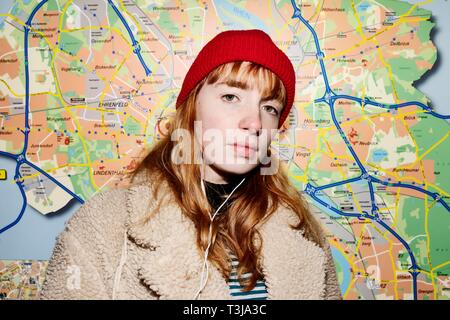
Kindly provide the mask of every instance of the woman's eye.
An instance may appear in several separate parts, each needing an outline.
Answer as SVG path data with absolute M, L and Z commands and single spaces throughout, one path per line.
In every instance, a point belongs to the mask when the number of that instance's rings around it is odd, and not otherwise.
M 227 101 L 225 102 L 233 102 L 233 98 L 238 98 L 233 94 L 226 94 L 221 97 L 223 98 Z
M 264 108 L 270 113 L 274 115 L 278 115 L 278 110 L 276 108 L 269 105 L 264 106 Z

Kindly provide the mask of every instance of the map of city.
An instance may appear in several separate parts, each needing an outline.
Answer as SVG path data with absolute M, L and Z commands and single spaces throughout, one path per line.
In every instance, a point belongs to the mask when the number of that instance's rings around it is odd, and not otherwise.
M 12 1 L 6 12 L 0 15 L 0 159 L 12 160 L 12 170 L 0 166 L 0 193 L 2 201 L 7 201 L 9 190 L 20 190 L 20 201 L 15 201 L 17 211 L 0 209 L 0 273 L 0 299 L 37 299 L 44 279 L 47 261 L 23 256 L 19 259 L 4 258 L 2 241 L 23 223 L 25 209 L 32 206 L 41 215 L 58 216 L 73 198 L 80 205 L 97 193 L 125 185 L 124 174 L 136 166 L 155 141 L 167 132 L 168 121 L 175 112 L 175 102 L 186 72 L 205 43 L 223 30 L 256 28 L 266 31 L 293 62 L 297 76 L 295 105 L 272 148 L 288 166 L 291 179 L 327 231 L 344 299 L 450 299 L 450 165 L 449 116 L 431 107 L 430 98 L 413 86 L 436 62 L 437 50 L 430 37 L 434 25 L 430 11 L 421 8 L 421 3 L 391 0 L 215 1 L 78 0 Z M 30 228 L 46 229 L 45 224 Z

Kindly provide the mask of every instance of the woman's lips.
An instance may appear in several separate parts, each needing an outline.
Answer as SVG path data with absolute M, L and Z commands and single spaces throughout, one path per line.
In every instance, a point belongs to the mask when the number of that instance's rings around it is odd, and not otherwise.
M 246 144 L 243 145 L 235 143 L 230 146 L 232 146 L 234 151 L 248 158 L 256 152 L 256 149 L 251 146 Z

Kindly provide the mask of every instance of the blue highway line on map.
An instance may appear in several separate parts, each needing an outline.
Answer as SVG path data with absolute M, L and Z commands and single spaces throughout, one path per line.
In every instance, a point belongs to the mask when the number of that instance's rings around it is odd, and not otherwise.
M 410 257 L 412 266 L 409 270 L 413 280 L 413 290 L 414 300 L 417 300 L 417 277 L 420 271 L 415 258 L 407 242 L 391 228 L 380 219 L 378 209 L 375 202 L 373 183 L 377 183 L 388 186 L 406 188 L 412 189 L 425 194 L 431 197 L 445 207 L 450 212 L 450 207 L 442 198 L 439 194 L 431 192 L 417 186 L 403 183 L 397 183 L 384 181 L 370 175 L 365 168 L 356 154 L 338 122 L 336 118 L 334 107 L 334 102 L 338 99 L 346 99 L 359 102 L 361 104 L 370 105 L 391 110 L 395 110 L 404 107 L 416 105 L 435 117 L 443 119 L 450 119 L 450 115 L 440 115 L 424 104 L 416 101 L 407 102 L 399 104 L 389 105 L 375 102 L 367 98 L 363 99 L 347 95 L 336 95 L 330 87 L 327 74 L 323 60 L 326 55 L 321 50 L 317 34 L 314 29 L 302 15 L 300 10 L 295 3 L 295 1 L 290 0 L 294 11 L 292 18 L 298 18 L 307 28 L 311 33 L 314 39 L 316 50 L 316 57 L 319 61 L 321 69 L 321 74 L 324 80 L 325 88 L 325 93 L 323 97 L 314 101 L 326 103 L 329 106 L 333 122 L 362 173 L 360 176 L 339 182 L 332 183 L 318 187 L 307 183 L 305 192 L 317 202 L 336 213 L 343 216 L 372 219 L 380 224 L 404 245 Z M 366 180 L 368 184 L 372 206 L 372 213 L 346 213 L 332 207 L 320 199 L 316 196 L 316 192 L 351 182 L 361 181 L 359 180 Z
M 409 188 L 428 195 L 450 212 L 450 207 L 439 194 L 426 190 L 417 186 L 396 182 L 385 181 L 370 175 L 362 164 L 352 147 L 335 116 L 334 103 L 337 99 L 346 99 L 356 101 L 362 104 L 393 110 L 414 105 L 418 106 L 433 116 L 442 119 L 450 119 L 450 115 L 441 115 L 422 103 L 414 101 L 390 105 L 376 102 L 367 98 L 363 99 L 347 95 L 335 95 L 330 86 L 324 62 L 325 53 L 321 51 L 317 34 L 311 25 L 301 14 L 294 1 L 290 0 L 294 10 L 293 18 L 298 18 L 310 31 L 314 39 L 316 50 L 316 57 L 319 61 L 325 86 L 325 92 L 322 98 L 315 100 L 315 102 L 324 102 L 329 106 L 333 122 L 338 130 L 362 173 L 357 177 L 316 187 L 308 182 L 304 191 L 318 203 L 340 215 L 362 219 L 370 219 L 380 224 L 404 245 L 410 257 L 412 266 L 409 270 L 413 278 L 413 287 L 414 299 L 417 300 L 417 277 L 420 271 L 415 258 L 407 242 L 403 239 L 379 217 L 374 197 L 373 183 L 394 187 Z M 11 228 L 19 222 L 24 213 L 27 201 L 19 171 L 19 167 L 24 163 L 32 167 L 84 204 L 83 200 L 59 182 L 26 159 L 26 153 L 30 128 L 28 123 L 29 105 L 29 80 L 28 57 L 28 37 L 32 19 L 38 11 L 48 0 L 42 0 L 33 10 L 28 19 L 24 28 L 25 75 L 26 79 L 25 116 L 25 130 L 21 130 L 25 137 L 24 150 L 18 155 L 0 151 L 0 155 L 14 159 L 17 163 L 16 172 L 14 177 L 24 199 L 23 205 L 19 215 L 14 222 L 0 229 L 0 234 Z M 366 180 L 369 188 L 372 204 L 372 214 L 366 212 L 360 213 L 346 213 L 331 206 L 319 198 L 316 194 L 322 190 L 349 183 Z M 139 59 L 148 77 L 151 73 L 141 54 L 141 49 L 124 17 L 111 0 L 108 2 L 124 25 L 132 41 L 133 51 Z
M 364 104 L 386 109 L 389 111 L 392 110 L 396 110 L 404 107 L 413 106 L 417 106 L 421 108 L 427 112 L 424 113 L 428 113 L 438 118 L 443 119 L 450 119 L 450 115 L 444 115 L 437 113 L 430 107 L 418 101 L 411 101 L 398 104 L 385 104 L 373 101 L 367 98 L 362 99 L 358 97 L 355 97 L 347 95 L 335 95 L 329 98 L 333 101 L 340 99 L 343 99 L 355 101 L 359 103 L 360 105 Z M 315 102 L 327 102 L 326 98 L 320 98 L 315 100 Z
M 25 74 L 26 81 L 25 94 L 25 130 L 20 130 L 24 135 L 24 147 L 22 152 L 17 155 L 6 152 L 0 151 L 0 155 L 10 158 L 16 161 L 16 170 L 14 178 L 21 192 L 24 202 L 19 214 L 15 220 L 4 227 L 0 228 L 0 234 L 15 226 L 22 218 L 26 208 L 27 200 L 26 195 L 23 189 L 23 184 L 22 177 L 19 172 L 19 169 L 22 164 L 26 164 L 33 168 L 41 174 L 45 176 L 81 203 L 84 204 L 84 200 L 70 190 L 43 170 L 27 160 L 26 155 L 28 144 L 28 136 L 30 129 L 28 120 L 29 110 L 29 72 L 28 49 L 28 38 L 31 27 L 32 20 L 36 14 L 48 0 L 43 0 L 34 7 L 28 19 L 24 28 L 24 52 Z M 128 24 L 120 12 L 112 1 L 113 0 L 108 0 L 108 2 L 124 25 L 132 41 L 133 51 L 139 59 L 144 69 L 147 76 L 151 75 L 151 70 L 147 66 L 141 54 L 141 48 L 138 42 L 135 38 Z
M 22 164 L 26 164 L 35 169 L 36 171 L 45 176 L 80 202 L 83 203 L 85 201 L 47 173 L 29 161 L 28 161 L 26 157 L 28 142 L 28 136 L 30 129 L 28 120 L 29 116 L 29 72 L 28 49 L 28 37 L 31 24 L 33 18 L 37 12 L 48 0 L 43 0 L 34 8 L 28 19 L 24 28 L 24 44 L 25 82 L 25 111 L 24 115 L 25 119 L 25 130 L 20 130 L 24 135 L 24 146 L 23 151 L 19 154 L 13 154 L 6 152 L 0 151 L 0 155 L 10 158 L 16 161 L 16 169 L 14 177 L 21 193 L 23 198 L 23 204 L 19 214 L 14 221 L 4 227 L 0 228 L 0 234 L 15 226 L 22 218 L 27 205 L 27 200 L 21 175 L 19 169 Z
M 109 5 L 111 6 L 117 15 L 120 19 L 127 30 L 128 33 L 132 41 L 132 44 L 134 48 L 133 51 L 136 54 L 140 61 L 145 71 L 147 77 L 151 74 L 151 71 L 145 63 L 145 62 L 141 54 L 141 48 L 138 42 L 135 38 L 131 30 L 131 29 L 123 16 L 120 12 L 115 5 L 112 0 L 108 0 Z

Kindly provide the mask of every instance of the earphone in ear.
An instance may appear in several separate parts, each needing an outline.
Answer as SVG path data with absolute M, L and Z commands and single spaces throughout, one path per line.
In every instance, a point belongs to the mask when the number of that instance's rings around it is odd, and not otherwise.
M 244 177 L 241 182 L 237 185 L 218 208 L 215 212 L 212 218 L 210 213 L 210 220 L 211 218 L 208 237 L 208 245 L 205 251 L 204 255 L 204 259 L 202 267 L 202 271 L 200 279 L 200 285 L 199 289 L 194 297 L 194 300 L 196 300 L 201 292 L 204 288 L 205 287 L 209 277 L 209 267 L 207 259 L 209 253 L 209 249 L 211 245 L 211 239 L 212 227 L 213 221 L 215 217 L 220 210 L 226 203 L 231 196 L 240 185 L 244 182 L 245 178 L 246 177 Z M 205 187 L 203 181 L 203 179 L 201 179 L 201 183 L 203 192 L 206 197 L 206 192 Z M 205 268 L 206 266 L 206 280 L 204 274 Z

